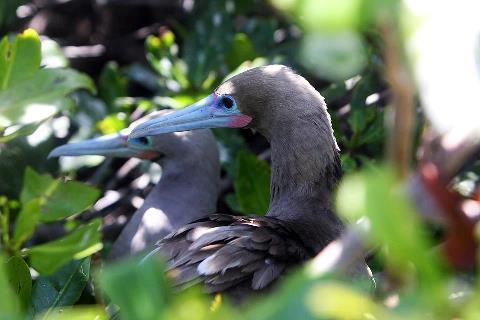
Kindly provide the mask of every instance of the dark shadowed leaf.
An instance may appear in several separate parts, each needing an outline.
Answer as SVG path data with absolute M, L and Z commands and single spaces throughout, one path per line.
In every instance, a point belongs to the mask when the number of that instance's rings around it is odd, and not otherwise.
M 65 265 L 53 274 L 48 276 L 40 276 L 35 282 L 32 294 L 32 306 L 36 314 L 43 312 L 47 315 L 51 313 L 55 313 L 54 309 L 59 307 L 72 305 L 78 300 L 84 289 L 89 279 L 90 273 L 90 258 L 80 260 L 75 260 Z
M 13 290 L 19 299 L 21 303 L 24 310 L 26 310 L 30 304 L 32 288 L 32 281 L 28 265 L 26 263 L 21 257 L 17 256 L 12 256 L 7 260 L 6 267 L 7 275 L 10 286 Z
M 253 154 L 245 152 L 240 152 L 237 156 L 237 171 L 234 185 L 238 204 L 242 212 L 250 214 L 265 214 L 269 206 L 270 188 L 270 166 L 264 161 L 259 159 Z
M 100 228 L 101 224 L 101 220 L 95 220 L 85 225 L 82 225 L 72 232 L 62 238 L 43 244 L 31 247 L 27 252 L 29 254 L 31 265 L 38 271 L 43 274 L 50 274 L 69 261 L 73 259 L 82 259 L 100 250 L 102 247 Z
M 123 97 L 127 96 L 127 79 L 123 75 L 120 70 L 117 63 L 113 62 L 108 62 L 102 70 L 99 80 L 99 95 L 106 104 L 111 112 L 114 110 L 114 105 L 115 99 L 119 97 Z

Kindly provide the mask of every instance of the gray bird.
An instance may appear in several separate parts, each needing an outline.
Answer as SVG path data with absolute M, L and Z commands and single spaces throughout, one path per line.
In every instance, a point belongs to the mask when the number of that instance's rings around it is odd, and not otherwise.
M 108 258 L 113 260 L 139 253 L 153 246 L 157 241 L 169 233 L 191 221 L 215 212 L 219 188 L 220 166 L 217 145 L 214 137 L 210 130 L 201 130 L 171 133 L 147 138 L 150 148 L 138 148 L 127 143 L 127 137 L 132 128 L 152 118 L 171 113 L 171 111 L 163 110 L 148 115 L 136 121 L 128 128 L 116 134 L 104 136 L 98 138 L 60 146 L 51 151 L 49 157 L 92 155 L 100 155 L 110 157 L 133 157 L 157 161 L 162 167 L 161 179 L 154 187 L 145 199 L 142 205 L 133 215 L 113 245 Z
M 255 291 L 266 288 L 288 268 L 316 254 L 330 242 L 339 236 L 345 227 L 331 209 L 330 197 L 341 175 L 338 146 L 334 137 L 330 119 L 323 97 L 304 78 L 283 65 L 271 65 L 248 70 L 235 76 L 220 85 L 213 93 L 202 100 L 184 109 L 165 116 L 158 116 L 135 127 L 129 136 L 129 143 L 140 148 L 149 149 L 148 139 L 166 133 L 203 128 L 223 127 L 256 129 L 267 138 L 271 145 L 271 171 L 270 204 L 265 216 L 236 216 L 215 214 L 186 225 L 162 239 L 149 256 L 159 253 L 167 259 L 170 273 L 180 286 L 196 282 L 204 282 L 207 292 L 228 292 L 237 300 Z M 362 263 L 361 269 L 368 268 Z

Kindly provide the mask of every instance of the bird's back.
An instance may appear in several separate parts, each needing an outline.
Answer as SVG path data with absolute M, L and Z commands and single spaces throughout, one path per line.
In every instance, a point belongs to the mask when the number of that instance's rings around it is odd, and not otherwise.
M 302 244 L 299 237 L 281 220 L 270 217 L 252 217 L 215 214 L 191 223 L 170 234 L 159 242 L 154 252 L 159 254 L 167 260 L 168 272 L 178 286 L 186 286 L 197 283 L 203 283 L 206 291 L 210 293 L 225 292 L 237 295 L 234 300 L 238 300 L 238 291 L 242 295 L 267 288 L 283 273 L 285 269 L 301 262 L 314 254 Z

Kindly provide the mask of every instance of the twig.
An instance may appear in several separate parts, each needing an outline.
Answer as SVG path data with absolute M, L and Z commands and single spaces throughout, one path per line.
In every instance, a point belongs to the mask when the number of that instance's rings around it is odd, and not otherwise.
M 385 76 L 390 85 L 392 102 L 392 116 L 389 125 L 389 148 L 388 153 L 390 161 L 395 167 L 400 178 L 404 179 L 408 176 L 410 158 L 412 146 L 412 139 L 414 120 L 414 110 L 413 97 L 414 91 L 407 71 L 404 65 L 397 33 L 391 22 L 384 22 L 381 28 L 381 32 L 385 45 L 384 53 L 385 67 Z

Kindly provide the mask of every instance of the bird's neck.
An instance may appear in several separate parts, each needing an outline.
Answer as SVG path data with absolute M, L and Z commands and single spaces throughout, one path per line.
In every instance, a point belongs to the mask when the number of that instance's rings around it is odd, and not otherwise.
M 219 166 L 217 158 L 209 161 L 208 157 L 202 158 L 194 158 L 187 155 L 182 155 L 182 157 L 165 158 L 161 163 L 162 169 L 162 175 L 160 180 L 149 195 L 148 200 L 152 199 L 153 204 L 161 206 L 169 212 L 165 212 L 174 228 L 180 227 L 187 223 L 211 213 L 215 212 L 219 185 Z
M 206 161 L 191 161 L 174 157 L 170 158 L 166 157 L 162 162 L 162 177 L 145 199 L 143 204 L 133 215 L 114 244 L 110 253 L 110 259 L 117 259 L 125 255 L 138 253 L 149 248 L 169 233 L 185 224 L 211 213 L 215 212 L 218 191 L 219 169 L 218 160 L 214 159 L 210 162 Z
M 340 176 L 341 172 L 337 146 L 331 130 L 330 121 L 308 117 L 299 117 L 285 125 L 277 126 L 276 131 L 270 135 L 272 154 L 272 167 L 270 205 L 267 215 L 286 221 L 296 229 L 304 242 L 313 249 L 317 251 L 339 235 L 342 229 L 342 223 L 331 209 L 331 194 Z

